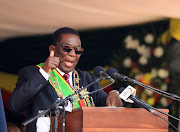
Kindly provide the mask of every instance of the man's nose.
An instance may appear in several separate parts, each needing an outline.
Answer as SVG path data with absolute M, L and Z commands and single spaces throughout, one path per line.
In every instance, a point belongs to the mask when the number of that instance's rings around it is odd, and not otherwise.
M 74 47 L 69 53 L 69 55 L 74 56 L 76 55 Z

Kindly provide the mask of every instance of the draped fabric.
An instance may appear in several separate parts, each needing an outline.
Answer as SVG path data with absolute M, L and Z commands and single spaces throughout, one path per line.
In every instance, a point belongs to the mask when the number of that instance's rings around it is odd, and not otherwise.
M 130 25 L 134 24 L 138 24 L 146 22 L 155 21 L 170 18 L 175 18 L 180 19 L 180 12 L 179 8 L 180 2 L 179 0 L 148 0 L 150 1 L 142 0 L 93 0 L 89 1 L 75 0 L 33 0 L 27 1 L 21 0 L 17 0 L 13 2 L 9 0 L 0 0 L 0 38 L 3 39 L 10 37 L 25 36 L 29 35 L 48 34 L 52 32 L 60 27 L 65 26 L 69 26 L 78 30 L 91 29 L 113 27 Z

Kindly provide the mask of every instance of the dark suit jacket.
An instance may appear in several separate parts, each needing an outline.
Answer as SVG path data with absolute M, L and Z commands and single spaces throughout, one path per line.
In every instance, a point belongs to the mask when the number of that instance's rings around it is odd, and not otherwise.
M 30 66 L 25 68 L 20 71 L 18 80 L 15 88 L 14 91 L 11 96 L 9 103 L 10 109 L 15 112 L 22 113 L 26 112 L 26 113 L 30 119 L 31 118 L 37 115 L 39 110 L 45 110 L 51 106 L 56 100 L 58 97 L 55 90 L 54 89 L 48 81 L 46 81 L 39 71 L 39 68 L 35 66 Z M 95 76 L 87 71 L 83 71 L 76 69 L 78 71 L 80 79 L 80 87 L 85 86 L 86 86 L 95 80 Z M 106 101 L 107 95 L 104 91 L 100 91 L 95 93 L 91 95 L 93 97 L 95 105 L 98 106 L 104 106 L 106 105 Z M 34 121 L 27 126 L 26 131 L 27 132 L 35 132 L 36 130 L 36 121 Z M 100 88 L 100 84 L 99 83 L 95 83 L 95 84 L 89 87 L 88 90 L 90 92 Z

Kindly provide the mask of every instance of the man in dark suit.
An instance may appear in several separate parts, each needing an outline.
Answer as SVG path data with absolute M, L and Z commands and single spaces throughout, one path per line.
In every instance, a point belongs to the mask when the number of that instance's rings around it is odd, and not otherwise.
M 65 97 L 72 94 L 76 91 L 84 86 L 86 86 L 95 80 L 95 76 L 89 72 L 80 70 L 75 68 L 83 51 L 81 44 L 80 38 L 78 33 L 73 29 L 65 27 L 66 28 L 61 28 L 55 31 L 52 37 L 53 39 L 52 45 L 49 46 L 50 55 L 45 62 L 35 66 L 26 67 L 20 71 L 18 80 L 15 88 L 10 100 L 9 104 L 12 111 L 21 113 L 26 111 L 30 118 L 35 116 L 40 112 L 38 111 L 44 110 L 48 108 L 56 101 L 58 97 Z M 114 106 L 118 107 L 122 105 L 122 103 L 117 92 L 111 92 L 107 95 L 102 89 L 101 91 L 94 93 L 89 96 L 83 96 L 83 93 L 80 99 L 76 99 L 73 103 L 73 108 L 77 108 L 83 106 L 91 107 L 94 106 Z M 95 83 L 95 84 L 89 87 L 82 92 L 87 93 L 99 89 L 100 87 L 99 83 Z M 32 132 L 36 131 L 36 120 L 27 126 L 26 131 L 28 132 Z M 75 95 L 76 98 L 80 96 Z

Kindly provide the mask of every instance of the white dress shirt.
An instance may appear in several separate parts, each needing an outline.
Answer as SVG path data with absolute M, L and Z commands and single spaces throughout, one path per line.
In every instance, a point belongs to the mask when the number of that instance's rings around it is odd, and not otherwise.
M 39 70 L 43 77 L 48 81 L 49 77 L 49 74 L 45 72 L 41 67 Z M 69 75 L 69 82 L 72 88 L 73 87 L 73 83 L 72 80 L 73 76 L 72 78 L 73 74 L 72 75 L 73 71 L 72 71 L 68 73 Z M 58 68 L 55 69 L 60 73 L 60 75 L 62 76 L 66 73 L 63 72 Z

